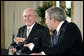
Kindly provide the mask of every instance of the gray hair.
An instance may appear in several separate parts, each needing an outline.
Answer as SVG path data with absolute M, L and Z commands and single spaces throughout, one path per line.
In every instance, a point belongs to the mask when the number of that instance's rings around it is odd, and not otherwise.
M 34 14 L 37 15 L 38 15 L 36 12 L 36 10 L 31 8 L 28 8 L 24 10 L 23 13 L 24 15 L 24 12 L 27 12 L 25 11 L 30 9 L 33 10 Z
M 54 6 L 50 8 L 45 11 L 46 14 L 47 12 L 48 16 L 49 19 L 54 18 L 59 21 L 61 21 L 65 20 L 65 16 L 64 12 L 62 8 L 59 8 Z

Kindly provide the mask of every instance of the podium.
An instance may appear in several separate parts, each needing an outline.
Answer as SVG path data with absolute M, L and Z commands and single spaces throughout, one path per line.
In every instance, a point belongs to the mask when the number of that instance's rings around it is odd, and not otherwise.
M 8 55 L 8 49 L 1 48 L 1 55 Z

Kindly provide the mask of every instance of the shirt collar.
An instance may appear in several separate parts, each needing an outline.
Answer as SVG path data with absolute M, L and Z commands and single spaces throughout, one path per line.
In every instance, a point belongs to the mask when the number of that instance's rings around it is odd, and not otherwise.
M 33 30 L 32 29 L 35 24 L 35 22 L 33 25 L 29 26 L 26 27 L 31 29 L 29 30 Z
M 56 30 L 57 30 L 57 34 L 58 33 L 61 27 L 64 22 L 65 21 L 61 21 L 61 22 L 58 26 Z

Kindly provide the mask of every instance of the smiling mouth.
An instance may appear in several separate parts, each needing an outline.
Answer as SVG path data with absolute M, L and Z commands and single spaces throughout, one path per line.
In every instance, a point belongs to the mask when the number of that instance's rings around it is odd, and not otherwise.
M 26 23 L 30 23 L 32 21 L 26 21 Z

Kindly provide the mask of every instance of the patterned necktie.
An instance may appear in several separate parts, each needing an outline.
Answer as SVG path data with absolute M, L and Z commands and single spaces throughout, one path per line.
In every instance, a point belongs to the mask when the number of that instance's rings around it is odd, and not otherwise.
M 30 28 L 27 28 L 27 39 L 28 37 L 30 32 Z
M 56 45 L 56 39 L 57 31 L 55 29 L 54 37 L 53 42 L 54 40 L 54 45 Z

